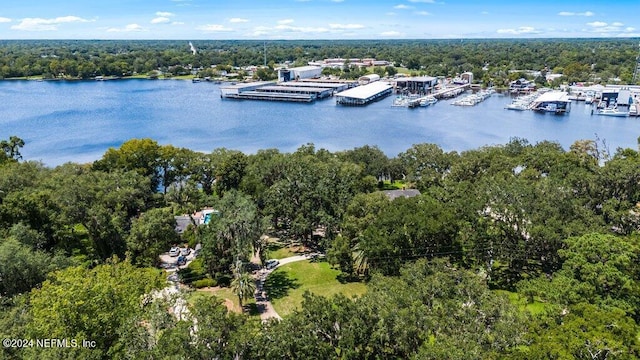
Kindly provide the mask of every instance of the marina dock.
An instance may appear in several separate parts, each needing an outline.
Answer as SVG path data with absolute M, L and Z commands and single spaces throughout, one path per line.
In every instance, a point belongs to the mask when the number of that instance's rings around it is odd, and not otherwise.
M 350 83 L 330 82 L 321 82 L 321 81 L 307 82 L 295 81 L 287 82 L 264 81 L 244 84 L 235 84 L 221 87 L 221 98 L 253 100 L 281 101 L 296 102 L 312 102 L 316 100 L 331 97 L 336 93 L 348 89 L 351 85 Z
M 463 85 L 459 85 L 442 89 L 428 95 L 412 99 L 407 99 L 405 105 L 410 108 L 414 108 L 420 106 L 424 106 L 425 103 L 430 103 L 432 98 L 439 99 L 447 99 L 455 97 L 466 91 L 466 90 L 470 88 L 470 84 L 465 84 Z
M 394 89 L 392 85 L 378 81 L 369 84 L 356 87 L 336 94 L 336 104 L 355 106 L 363 106 L 375 101 L 377 101 L 390 95 Z

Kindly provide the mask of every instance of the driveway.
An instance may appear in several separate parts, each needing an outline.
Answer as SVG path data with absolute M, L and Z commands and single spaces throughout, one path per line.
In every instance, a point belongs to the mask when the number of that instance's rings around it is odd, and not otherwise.
M 315 257 L 320 256 L 324 256 L 324 254 L 316 253 L 299 255 L 279 259 L 279 264 L 273 269 L 268 270 L 266 269 L 259 270 L 256 275 L 256 291 L 255 295 L 256 301 L 256 305 L 260 314 L 261 319 L 263 322 L 269 319 L 274 318 L 281 320 L 281 317 L 275 310 L 269 299 L 268 295 L 264 289 L 264 284 L 269 274 L 276 268 L 289 263 L 313 259 Z

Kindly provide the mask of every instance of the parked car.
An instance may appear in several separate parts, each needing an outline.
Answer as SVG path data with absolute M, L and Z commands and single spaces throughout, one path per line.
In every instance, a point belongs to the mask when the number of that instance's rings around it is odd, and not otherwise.
M 278 266 L 279 265 L 279 261 L 276 259 L 271 259 L 266 261 L 265 266 L 268 269 L 272 269 Z
M 176 265 L 179 266 L 185 265 L 187 261 L 186 257 L 182 255 L 179 255 L 177 259 Z
M 191 253 L 191 249 L 189 248 L 182 248 L 180 252 L 181 255 L 186 256 L 187 256 Z
M 171 257 L 175 257 L 179 255 L 180 253 L 180 248 L 176 247 L 172 247 L 169 252 L 169 254 Z

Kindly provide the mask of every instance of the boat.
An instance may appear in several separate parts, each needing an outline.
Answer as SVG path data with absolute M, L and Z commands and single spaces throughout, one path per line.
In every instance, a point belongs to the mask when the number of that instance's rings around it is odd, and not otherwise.
M 639 116 L 638 111 L 638 105 L 634 104 L 631 104 L 629 108 L 629 116 Z
M 610 108 L 605 108 L 601 110 L 596 113 L 598 115 L 608 116 L 621 117 L 625 117 L 629 116 L 629 113 L 620 111 L 615 107 L 608 107 Z
M 529 106 L 523 102 L 515 102 L 506 106 L 505 109 L 512 110 L 522 111 L 530 109 L 529 108 Z
M 201 82 L 201 79 L 199 78 L 193 78 L 192 81 L 193 83 L 197 83 Z
M 435 97 L 431 96 L 427 96 L 429 97 L 422 98 L 419 103 L 421 107 L 426 107 L 434 104 L 438 101 Z
M 397 96 L 393 101 L 392 106 L 395 107 L 407 107 L 409 102 L 409 101 L 406 97 L 402 96 Z

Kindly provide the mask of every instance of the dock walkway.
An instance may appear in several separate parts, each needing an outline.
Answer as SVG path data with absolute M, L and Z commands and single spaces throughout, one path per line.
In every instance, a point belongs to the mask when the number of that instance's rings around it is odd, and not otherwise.
M 457 86 L 445 88 L 428 95 L 418 98 L 410 100 L 408 106 L 411 107 L 418 107 L 422 100 L 426 101 L 429 97 L 433 97 L 439 100 L 441 99 L 454 97 L 460 94 L 470 88 L 470 84 L 466 84 Z

